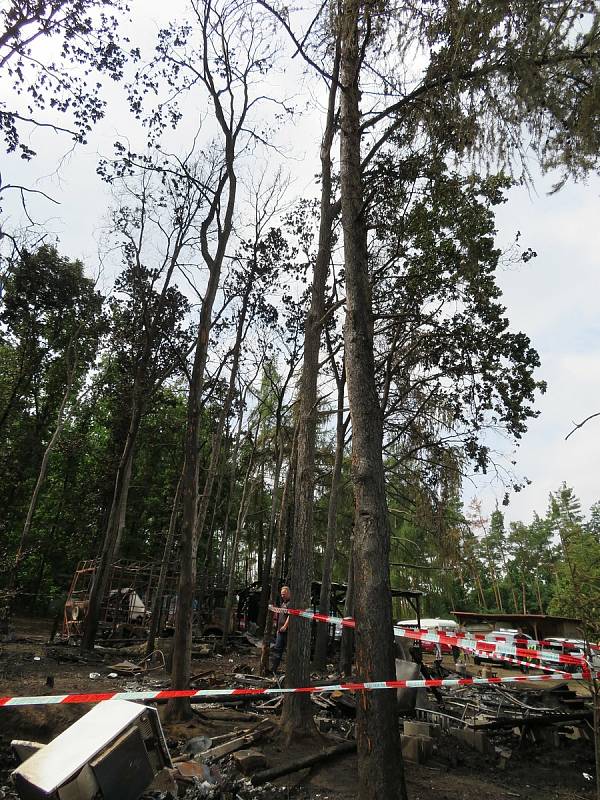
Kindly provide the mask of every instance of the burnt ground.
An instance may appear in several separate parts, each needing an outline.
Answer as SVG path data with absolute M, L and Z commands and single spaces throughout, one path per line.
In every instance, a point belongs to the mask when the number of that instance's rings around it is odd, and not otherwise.
M 540 735 L 538 743 L 523 740 L 509 731 L 492 737 L 492 744 L 504 754 L 481 755 L 445 732 L 435 742 L 433 755 L 426 764 L 405 764 L 409 800 L 499 800 L 518 797 L 538 800 L 586 800 L 594 797 L 594 782 L 585 776 L 595 775 L 592 736 L 575 739 Z M 16 641 L 0 644 L 0 696 L 53 694 L 111 691 L 167 685 L 165 670 L 154 671 L 141 679 L 126 677 L 109 679 L 110 665 L 127 657 L 133 661 L 140 660 L 135 652 L 111 654 L 98 663 L 59 662 L 57 658 L 75 657 L 75 648 L 45 646 L 52 622 L 44 620 L 16 620 Z M 90 708 L 85 705 L 0 708 L 0 799 L 16 797 L 10 786 L 10 772 L 16 764 L 10 749 L 10 740 L 17 738 L 48 742 Z M 293 773 L 274 782 L 281 790 L 274 794 L 241 783 L 233 794 L 223 792 L 223 797 L 241 798 L 274 796 L 307 800 L 349 800 L 356 797 L 356 755 L 347 755 L 299 773 Z M 199 712 L 191 722 L 175 725 L 165 724 L 165 733 L 173 756 L 182 751 L 187 740 L 200 734 L 215 737 L 247 727 L 267 715 L 277 724 L 279 711 L 256 710 L 258 703 L 240 703 L 236 707 L 213 703 L 196 707 Z M 233 649 L 220 655 L 212 653 L 194 660 L 193 671 L 199 673 L 215 672 L 202 685 L 232 685 L 233 673 L 255 673 L 259 650 L 247 648 L 242 652 Z M 332 733 L 287 745 L 275 727 L 274 734 L 254 745 L 264 753 L 270 768 L 313 753 L 323 746 L 332 744 Z M 234 773 L 226 758 L 219 766 L 227 776 Z M 348 731 L 351 720 L 342 720 L 335 728 Z M 50 675 L 53 679 L 53 688 L 46 684 Z M 91 678 L 90 673 L 100 673 L 100 678 Z

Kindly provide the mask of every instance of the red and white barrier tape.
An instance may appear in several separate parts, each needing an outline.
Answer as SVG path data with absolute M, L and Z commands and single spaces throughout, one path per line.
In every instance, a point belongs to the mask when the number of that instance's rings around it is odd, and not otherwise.
M 75 704 L 94 703 L 116 699 L 136 701 L 153 701 L 183 698 L 193 699 L 197 698 L 214 699 L 227 696 L 243 696 L 282 695 L 294 693 L 314 694 L 334 692 L 408 688 L 412 689 L 487 685 L 532 682 L 545 682 L 564 679 L 556 675 L 520 675 L 516 676 L 483 678 L 429 679 L 345 683 L 295 688 L 248 688 L 218 689 L 115 692 L 22 697 L 0 697 L 0 708 L 8 708 L 35 705 Z M 569 680 L 582 680 L 586 677 L 581 673 L 569 674 Z
M 532 642 L 536 645 L 542 644 L 534 640 L 522 641 L 523 647 L 519 647 L 498 641 L 491 642 L 469 635 L 456 635 L 444 633 L 436 633 L 424 630 L 394 626 L 395 635 L 420 641 L 444 644 L 470 650 L 480 655 L 494 656 L 498 654 L 506 656 L 529 658 L 540 658 L 557 663 L 576 665 L 582 667 L 588 666 L 586 659 L 566 654 L 558 653 L 552 651 L 535 649 L 531 646 Z M 292 615 L 314 620 L 320 622 L 325 622 L 355 628 L 357 623 L 353 619 L 335 617 L 308 610 L 285 608 L 269 606 L 270 610 L 277 613 L 282 611 Z
M 521 660 L 516 658 L 495 653 L 492 660 L 502 662 L 518 667 L 533 668 L 546 672 L 551 673 L 558 678 L 569 680 L 572 673 L 566 671 L 560 670 L 555 667 L 551 667 L 540 664 L 534 664 L 530 661 Z M 465 647 L 463 648 L 466 652 L 473 653 L 477 658 L 478 652 Z M 585 670 L 583 674 L 587 674 Z

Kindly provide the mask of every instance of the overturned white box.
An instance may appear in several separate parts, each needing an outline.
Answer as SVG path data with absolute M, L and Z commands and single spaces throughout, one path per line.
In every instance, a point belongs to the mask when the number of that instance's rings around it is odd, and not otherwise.
M 172 765 L 156 709 L 125 700 L 111 700 L 100 703 L 51 742 L 25 761 L 12 773 L 18 793 L 23 800 L 91 800 L 96 797 L 105 800 L 136 800 L 152 781 L 156 773 L 166 766 Z

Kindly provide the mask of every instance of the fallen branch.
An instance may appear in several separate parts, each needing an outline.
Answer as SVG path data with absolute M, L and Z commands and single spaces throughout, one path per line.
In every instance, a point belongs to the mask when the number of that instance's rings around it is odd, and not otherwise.
M 321 762 L 356 750 L 356 741 L 347 741 L 329 748 L 321 752 L 311 756 L 305 757 L 281 766 L 268 769 L 258 772 L 251 778 L 252 785 L 256 786 L 290 773 L 312 766 Z

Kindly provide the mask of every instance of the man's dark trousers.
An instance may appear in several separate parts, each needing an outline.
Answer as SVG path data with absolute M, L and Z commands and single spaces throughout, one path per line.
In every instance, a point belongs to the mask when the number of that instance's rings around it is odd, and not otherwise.
M 282 632 L 278 631 L 275 644 L 272 649 L 273 656 L 272 669 L 273 673 L 277 671 L 287 644 L 287 631 Z

